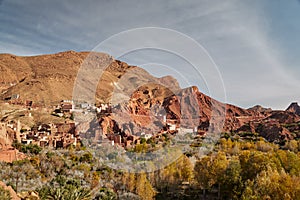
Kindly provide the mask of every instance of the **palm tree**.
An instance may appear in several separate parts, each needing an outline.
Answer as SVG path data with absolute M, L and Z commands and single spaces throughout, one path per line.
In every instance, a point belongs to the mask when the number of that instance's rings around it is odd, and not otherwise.
M 91 199 L 91 195 L 90 191 L 86 189 L 81 187 L 82 188 L 76 188 L 72 190 L 68 191 L 67 199 L 70 200 L 89 200 Z
M 66 195 L 68 193 L 64 188 L 58 187 L 60 188 L 51 188 L 49 191 L 49 193 L 47 197 L 50 200 L 67 200 Z
M 9 191 L 4 189 L 5 188 L 0 187 L 0 199 L 3 200 L 11 200 L 12 198 Z
M 67 187 L 62 187 L 54 188 L 50 189 L 47 199 L 52 200 L 90 200 L 91 198 L 91 194 L 89 190 L 81 187 L 79 188 L 74 187 L 76 186 L 69 187 L 65 186 Z

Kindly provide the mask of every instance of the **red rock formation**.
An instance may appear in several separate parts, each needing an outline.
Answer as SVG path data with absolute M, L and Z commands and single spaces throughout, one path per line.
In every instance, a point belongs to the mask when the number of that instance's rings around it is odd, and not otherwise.
M 128 135 L 140 132 L 148 132 L 153 133 L 158 132 L 164 127 L 165 123 L 162 118 L 154 120 L 151 116 L 151 111 L 156 109 L 156 114 L 163 113 L 166 115 L 167 121 L 174 123 L 179 127 L 191 129 L 196 127 L 200 133 L 209 131 L 213 133 L 228 132 L 247 132 L 258 133 L 270 141 L 280 141 L 294 138 L 291 133 L 300 130 L 300 126 L 293 126 L 286 128 L 283 126 L 300 121 L 300 117 L 292 112 L 280 111 L 273 111 L 269 109 L 265 109 L 259 106 L 249 109 L 244 109 L 233 105 L 221 103 L 202 93 L 195 87 L 186 88 L 181 90 L 175 94 L 171 92 L 166 92 L 164 88 L 155 88 L 153 86 L 143 86 L 133 93 L 129 102 L 121 112 L 120 110 L 118 118 L 110 117 L 103 118 L 102 125 L 106 130 L 109 126 L 118 126 L 120 131 L 125 131 Z
M 277 141 L 277 142 L 286 140 L 293 139 L 293 137 L 290 132 L 289 130 L 282 126 L 281 125 L 278 121 L 273 121 L 275 122 L 268 122 L 262 123 L 257 126 L 256 131 L 257 132 L 263 137 L 267 139 L 268 141 L 272 142 Z
M 300 115 L 300 107 L 297 102 L 294 102 L 290 104 L 290 105 L 286 110 L 286 111 L 297 114 L 298 115 Z
M 90 56 L 90 52 L 80 52 L 69 51 L 50 55 L 23 57 L 6 54 L 0 54 L 0 90 L 5 90 L 0 95 L 2 99 L 19 93 L 21 99 L 29 99 L 35 102 L 41 102 L 46 105 L 65 99 L 71 99 L 75 80 L 78 70 L 82 64 L 86 61 L 89 67 L 93 69 L 100 63 L 110 63 L 105 70 L 100 79 L 96 90 L 96 94 L 91 97 L 96 99 L 96 104 L 109 102 L 115 106 L 121 104 L 111 115 L 101 115 L 99 121 L 105 135 L 114 132 L 122 132 L 128 135 L 140 132 L 154 133 L 166 127 L 164 116 L 177 127 L 190 128 L 197 128 L 202 132 L 207 131 L 215 133 L 225 132 L 254 131 L 272 141 L 282 137 L 288 139 L 295 135 L 300 138 L 299 118 L 300 106 L 296 103 L 292 103 L 286 111 L 274 111 L 257 106 L 249 109 L 245 109 L 232 105 L 220 102 L 202 93 L 195 87 L 180 89 L 177 80 L 169 76 L 158 78 L 152 76 L 144 70 L 117 60 L 106 54 L 94 53 Z M 87 92 L 90 88 L 88 84 L 83 84 Z M 95 75 L 94 79 L 98 81 L 99 77 Z M 111 102 L 114 95 L 116 102 Z M 94 74 L 86 74 L 92 76 Z

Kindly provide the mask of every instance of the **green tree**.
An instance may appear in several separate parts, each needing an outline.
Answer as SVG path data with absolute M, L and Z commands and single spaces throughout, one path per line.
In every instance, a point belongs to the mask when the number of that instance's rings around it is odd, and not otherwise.
M 239 155 L 241 167 L 242 169 L 242 175 L 243 181 L 245 181 L 249 179 L 252 180 L 258 175 L 261 171 L 266 170 L 267 166 L 272 166 L 273 168 L 275 164 L 273 161 L 273 155 L 271 154 L 267 154 L 262 152 L 256 151 L 251 151 L 248 150 L 244 151 Z
M 127 181 L 126 183 L 127 187 L 130 192 L 134 192 L 134 191 L 136 184 L 136 177 L 134 173 L 129 173 L 127 177 Z
M 193 166 L 191 162 L 187 156 L 186 158 L 185 154 L 182 159 L 181 172 L 182 180 L 184 181 L 188 181 L 188 182 L 192 181 L 193 177 Z
M 38 191 L 41 199 L 48 200 L 48 199 L 57 200 L 88 200 L 92 198 L 91 192 L 88 188 L 84 187 L 82 187 L 79 180 L 75 179 L 67 179 L 66 177 L 62 176 L 58 176 L 54 179 L 49 183 L 51 184 L 45 185 Z
M 246 182 L 246 189 L 242 195 L 242 199 L 265 199 L 280 200 L 284 199 L 289 200 L 299 199 L 299 186 L 299 178 L 297 179 L 293 178 L 287 174 L 282 170 L 279 172 L 275 169 L 268 167 L 267 169 L 259 173 L 254 181 L 250 182 L 250 181 Z
M 285 171 L 291 175 L 300 176 L 300 159 L 299 155 L 298 155 L 293 152 L 281 150 L 278 150 L 277 152 L 277 156 L 281 164 L 281 167 L 283 167 Z
M 93 159 L 93 155 L 89 152 L 84 153 L 82 156 L 81 156 L 79 160 L 80 162 L 84 162 L 91 163 Z
M 287 141 L 285 148 L 296 153 L 298 152 L 298 142 L 295 140 L 289 140 L 291 141 Z
M 227 199 L 239 199 L 239 197 L 241 194 L 242 186 L 242 182 L 241 171 L 242 171 L 239 159 L 237 158 L 239 157 L 233 157 L 229 162 L 229 163 L 224 175 L 225 175 L 222 186 L 223 195 L 221 195 Z
M 204 156 L 203 158 L 197 161 L 195 167 L 194 166 L 195 175 L 195 179 L 203 190 L 203 198 L 206 199 L 206 190 L 210 188 L 216 183 L 216 179 L 215 178 L 211 172 L 212 167 L 213 163 L 212 161 L 212 157 L 208 156 Z
M 218 152 L 213 158 L 213 162 L 211 166 L 211 170 L 212 178 L 215 179 L 215 180 L 218 185 L 218 197 L 220 200 L 221 192 L 221 184 L 222 186 L 225 182 L 226 178 L 226 172 L 225 174 L 228 165 L 228 161 L 226 156 L 224 152 Z

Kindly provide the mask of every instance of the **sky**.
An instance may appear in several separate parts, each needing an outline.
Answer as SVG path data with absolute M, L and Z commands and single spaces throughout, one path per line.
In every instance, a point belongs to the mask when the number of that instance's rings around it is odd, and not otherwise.
M 186 87 L 192 85 L 198 86 L 199 90 L 215 98 L 246 108 L 251 107 L 257 104 L 275 109 L 285 109 L 292 102 L 300 100 L 300 1 L 296 0 L 201 0 L 182 1 L 178 0 L 151 1 L 141 0 L 88 0 L 84 1 L 74 0 L 0 0 L 0 53 L 9 53 L 17 55 L 34 55 L 54 53 L 69 50 L 81 51 L 102 50 L 96 48 L 99 44 L 114 35 L 127 30 L 146 27 L 159 27 L 176 31 L 194 40 L 205 49 L 207 56 L 212 59 L 222 80 L 225 98 L 221 99 L 211 91 L 205 77 L 191 71 L 192 67 L 186 60 L 169 52 L 160 51 L 156 49 L 143 49 L 131 52 L 118 58 L 133 65 L 140 65 L 156 76 L 162 76 L 170 74 L 178 79 L 181 86 Z M 189 51 L 189 45 L 181 44 Z M 202 69 L 200 63 L 199 72 Z

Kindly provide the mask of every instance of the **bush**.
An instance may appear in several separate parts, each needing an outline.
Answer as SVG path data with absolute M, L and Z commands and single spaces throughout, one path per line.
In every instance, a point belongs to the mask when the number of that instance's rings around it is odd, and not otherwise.
M 101 188 L 99 192 L 94 199 L 97 200 L 116 200 L 117 198 L 116 192 L 115 194 L 112 190 L 111 190 L 107 188 Z
M 39 146 L 35 144 L 24 145 L 24 144 L 16 142 L 18 141 L 13 141 L 15 142 L 12 145 L 13 147 L 17 149 L 21 152 L 25 153 L 29 153 L 37 155 L 42 151 L 42 148 Z

